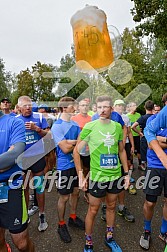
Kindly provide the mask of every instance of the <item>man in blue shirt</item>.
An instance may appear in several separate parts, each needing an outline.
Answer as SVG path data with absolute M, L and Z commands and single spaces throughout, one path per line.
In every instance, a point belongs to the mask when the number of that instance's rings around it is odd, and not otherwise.
M 51 129 L 55 143 L 56 147 L 57 165 L 58 177 L 57 184 L 57 188 L 59 193 L 58 206 L 58 215 L 59 219 L 58 230 L 60 237 L 65 243 L 71 242 L 71 237 L 68 231 L 64 218 L 65 216 L 66 204 L 70 197 L 70 216 L 68 221 L 68 225 L 77 228 L 84 229 L 84 222 L 80 218 L 76 216 L 77 205 L 79 193 L 78 182 L 78 178 L 73 158 L 73 150 L 76 144 L 78 136 L 80 132 L 80 128 L 78 124 L 74 121 L 70 120 L 75 111 L 75 100 L 70 97 L 64 97 L 60 99 L 60 100 L 58 105 L 60 109 L 61 114 L 59 119 L 54 123 Z
M 16 116 L 24 122 L 26 130 L 25 134 L 26 138 L 26 146 L 22 162 L 23 168 L 26 174 L 28 170 L 31 170 L 33 178 L 35 176 L 34 183 L 34 187 L 36 188 L 36 192 L 37 200 L 39 208 L 39 222 L 38 231 L 44 231 L 47 229 L 48 225 L 45 218 L 44 209 L 44 205 L 45 201 L 43 184 L 44 178 L 44 169 L 46 164 L 45 161 L 45 155 L 44 144 L 41 138 L 46 135 L 48 131 L 47 132 L 48 125 L 45 118 L 41 114 L 36 112 L 32 112 L 32 103 L 31 99 L 27 96 L 21 96 L 18 100 L 18 105 L 20 108 L 21 114 Z M 25 189 L 26 203 L 28 209 L 29 197 L 29 182 Z
M 25 130 L 24 123 L 20 120 L 14 117 L 9 115 L 4 115 L 0 110 L 0 251 L 11 251 L 10 246 L 5 241 L 5 229 L 8 229 L 12 237 L 12 239 L 16 247 L 20 251 L 25 251 L 34 252 L 34 246 L 32 242 L 29 237 L 27 227 L 27 219 L 28 219 L 25 201 L 24 193 L 22 187 L 22 178 L 21 174 L 22 172 L 16 161 L 19 155 L 24 151 L 25 147 Z M 10 182 L 12 179 L 12 183 Z
M 11 108 L 11 103 L 9 99 L 7 98 L 3 98 L 1 101 L 1 110 L 2 110 L 4 114 L 9 114 L 11 116 L 16 116 L 16 114 L 12 112 L 11 113 L 10 106 Z
M 148 122 L 144 130 L 144 134 L 147 140 L 150 149 L 148 149 L 147 154 L 148 169 L 147 170 L 147 184 L 145 181 L 144 188 L 144 193 L 146 194 L 146 198 L 143 209 L 144 209 L 144 232 L 140 239 L 140 246 L 145 249 L 149 249 L 150 244 L 151 232 L 151 223 L 153 216 L 154 210 L 157 200 L 158 196 L 162 195 L 162 191 L 164 188 L 164 194 L 165 202 L 163 210 L 163 217 L 160 232 L 159 238 L 167 243 L 167 155 L 167 106 L 165 106 L 160 113 L 156 116 L 152 116 Z M 162 99 L 165 105 L 167 105 L 167 94 L 165 94 Z

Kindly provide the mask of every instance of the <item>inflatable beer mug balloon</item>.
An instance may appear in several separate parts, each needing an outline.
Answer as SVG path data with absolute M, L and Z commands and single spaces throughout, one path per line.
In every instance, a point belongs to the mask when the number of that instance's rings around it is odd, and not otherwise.
M 88 62 L 91 66 L 98 71 L 105 71 L 114 60 L 113 50 L 110 37 L 107 26 L 106 18 L 106 14 L 101 10 L 94 6 L 86 6 L 85 8 L 77 12 L 73 15 L 71 19 L 71 23 L 73 30 L 73 37 L 74 41 L 75 53 L 76 62 L 80 61 L 84 61 Z M 85 70 L 90 70 L 88 69 L 82 69 Z

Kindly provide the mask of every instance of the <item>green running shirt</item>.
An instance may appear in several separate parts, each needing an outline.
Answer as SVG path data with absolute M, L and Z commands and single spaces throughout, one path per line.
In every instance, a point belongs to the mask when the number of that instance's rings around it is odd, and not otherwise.
M 101 123 L 99 119 L 86 124 L 80 134 L 80 138 L 88 143 L 89 148 L 90 152 L 90 178 L 92 181 L 101 182 L 113 181 L 121 177 L 121 167 L 120 162 L 118 156 L 118 145 L 119 141 L 122 141 L 123 137 L 123 133 L 122 128 L 120 124 L 111 120 L 108 124 Z

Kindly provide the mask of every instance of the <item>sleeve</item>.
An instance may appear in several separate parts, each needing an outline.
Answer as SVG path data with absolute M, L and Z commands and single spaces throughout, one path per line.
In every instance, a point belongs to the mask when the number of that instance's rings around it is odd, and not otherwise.
M 16 159 L 17 161 L 18 156 L 22 154 L 24 152 L 25 148 L 25 143 L 21 142 L 17 142 L 14 146 L 15 147 L 11 150 L 4 153 L 0 155 L 0 170 L 5 168 L 8 167 L 9 167 L 9 170 L 13 164 L 14 166 Z
M 86 142 L 90 142 L 89 141 L 91 130 L 90 129 L 84 126 L 84 127 L 81 132 L 80 135 L 80 139 Z
M 23 142 L 24 143 L 26 142 L 25 137 L 25 126 L 23 121 L 22 120 L 15 117 L 12 117 L 15 119 L 12 124 L 11 129 L 11 133 L 9 137 L 9 145 L 11 146 L 19 142 Z
M 153 140 L 156 140 L 156 135 L 158 131 L 162 128 L 167 128 L 167 106 L 165 106 L 157 116 L 157 117 L 147 124 L 147 125 L 144 130 L 144 134 L 146 138 L 149 143 Z
M 98 119 L 99 117 L 97 113 L 93 115 L 91 119 L 93 121 Z
M 142 125 L 143 123 L 143 116 L 141 116 L 137 121 L 139 125 Z
M 0 169 L 13 165 L 18 156 L 24 151 L 25 147 L 25 129 L 24 122 L 20 119 L 13 117 L 14 119 L 10 126 L 9 131 L 9 147 L 14 146 L 13 150 L 6 152 L 0 155 Z
M 61 143 L 61 141 L 66 139 L 65 136 L 64 130 L 62 128 L 62 124 L 58 124 L 54 123 L 51 129 L 51 130 L 56 147 L 60 141 Z
M 146 127 L 155 117 L 156 119 L 157 114 L 151 116 L 147 119 L 146 123 Z

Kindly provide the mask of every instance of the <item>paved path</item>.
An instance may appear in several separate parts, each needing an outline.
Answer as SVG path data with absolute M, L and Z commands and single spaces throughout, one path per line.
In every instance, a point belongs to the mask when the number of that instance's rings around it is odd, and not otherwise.
M 38 224 L 38 213 L 31 217 L 31 221 L 29 225 L 29 229 L 30 235 L 34 242 L 35 242 L 36 252 L 68 252 L 72 251 L 77 252 L 82 252 L 83 250 L 85 240 L 84 239 L 84 231 L 69 228 L 72 238 L 72 242 L 69 244 L 64 244 L 59 238 L 57 232 L 57 223 L 58 221 L 56 208 L 58 199 L 56 189 L 53 189 L 50 193 L 46 192 L 46 213 L 47 219 L 49 226 L 47 230 L 43 233 L 38 232 L 37 228 Z M 135 223 L 129 223 L 121 217 L 117 215 L 116 218 L 116 226 L 114 235 L 116 240 L 121 247 L 124 252 L 141 252 L 144 250 L 140 248 L 139 243 L 140 236 L 143 230 L 143 210 L 142 210 L 144 199 L 144 195 L 142 190 L 138 190 L 136 195 L 129 195 L 127 191 L 126 196 L 126 204 L 131 211 L 135 216 L 136 220 Z M 152 234 L 152 241 L 151 246 L 149 252 L 164 252 L 164 244 L 158 237 L 161 220 L 162 213 L 163 197 L 158 199 L 158 203 L 155 210 L 154 217 L 152 224 L 153 233 Z M 105 222 L 100 219 L 100 210 L 96 219 L 93 237 L 94 245 L 95 252 L 104 252 L 111 251 L 104 244 Z M 78 212 L 80 217 L 84 219 L 87 209 L 88 205 L 84 202 L 83 198 L 83 194 L 81 191 L 78 208 Z M 134 172 L 134 177 L 137 178 L 142 175 L 136 168 Z M 12 244 L 10 238 L 8 233 L 7 238 L 10 244 Z M 18 251 L 12 245 L 12 252 Z M 69 212 L 67 210 L 66 217 L 66 221 L 68 218 Z

